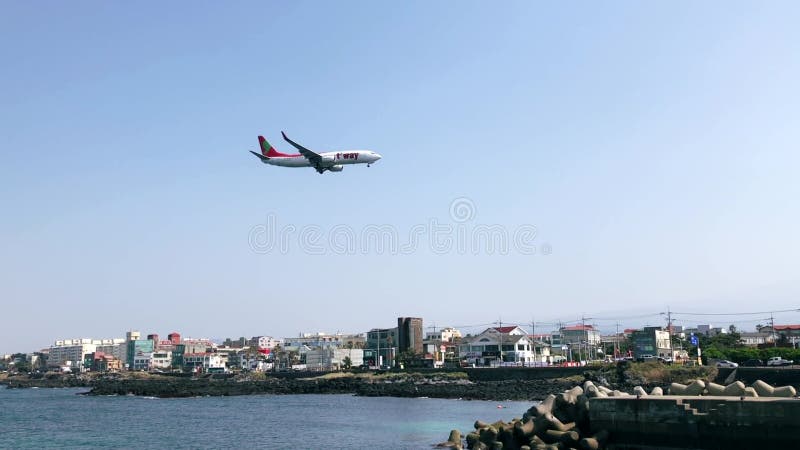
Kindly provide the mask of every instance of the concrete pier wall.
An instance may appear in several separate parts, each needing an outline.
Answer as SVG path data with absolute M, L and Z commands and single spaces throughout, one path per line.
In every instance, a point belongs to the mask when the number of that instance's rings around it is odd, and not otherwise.
M 607 430 L 611 436 L 608 449 L 717 449 L 800 448 L 800 399 L 719 397 L 669 396 L 649 397 L 595 398 L 590 399 L 590 422 L 592 431 Z

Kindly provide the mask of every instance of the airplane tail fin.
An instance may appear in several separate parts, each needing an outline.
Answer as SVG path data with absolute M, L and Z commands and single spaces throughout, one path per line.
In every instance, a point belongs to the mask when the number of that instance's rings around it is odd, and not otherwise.
M 267 142 L 263 136 L 258 136 L 261 152 L 264 157 L 269 158 L 279 156 L 283 156 L 282 154 L 276 151 L 274 147 L 273 147 Z

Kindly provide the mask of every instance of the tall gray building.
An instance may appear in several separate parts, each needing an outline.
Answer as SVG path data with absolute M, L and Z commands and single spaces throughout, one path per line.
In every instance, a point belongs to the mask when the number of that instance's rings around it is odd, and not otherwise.
M 422 318 L 404 317 L 398 317 L 398 353 L 408 352 L 412 352 L 419 355 L 423 354 L 423 322 Z

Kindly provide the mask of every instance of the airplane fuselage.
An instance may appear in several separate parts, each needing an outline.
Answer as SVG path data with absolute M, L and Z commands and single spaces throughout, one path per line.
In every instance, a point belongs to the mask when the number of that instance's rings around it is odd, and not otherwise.
M 263 136 L 258 136 L 261 153 L 251 152 L 265 164 L 286 167 L 313 167 L 320 175 L 326 171 L 341 172 L 345 165 L 364 164 L 368 166 L 381 159 L 381 154 L 368 150 L 356 150 L 321 152 L 312 151 L 291 140 L 282 132 L 283 138 L 298 150 L 299 154 L 288 154 L 279 152 L 266 141 Z
M 338 165 L 365 164 L 371 164 L 377 161 L 381 157 L 374 152 L 367 150 L 347 150 L 349 151 L 326 152 L 320 152 L 322 159 L 320 163 L 322 167 L 329 168 Z M 306 158 L 300 154 L 295 155 L 279 156 L 271 157 L 262 161 L 267 164 L 285 167 L 312 167 L 315 165 Z

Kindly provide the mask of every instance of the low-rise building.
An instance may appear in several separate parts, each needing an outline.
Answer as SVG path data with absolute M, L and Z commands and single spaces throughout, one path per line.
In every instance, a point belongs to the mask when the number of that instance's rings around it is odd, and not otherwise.
M 715 336 L 719 334 L 724 334 L 728 333 L 729 329 L 722 327 L 716 327 L 710 324 L 700 324 L 693 328 L 688 328 L 685 330 L 689 335 L 694 334 L 701 334 L 706 336 L 711 337 Z
M 301 333 L 298 337 L 288 338 L 284 338 L 282 346 L 284 350 L 299 352 L 304 346 L 308 348 L 325 348 L 329 347 L 340 348 L 363 348 L 366 341 L 365 336 L 358 334 L 344 334 L 340 333 L 332 334 L 321 332 L 316 333 Z
M 551 342 L 551 349 L 553 354 L 566 357 L 570 361 L 582 361 L 598 359 L 599 355 L 602 355 L 602 340 L 599 330 L 595 329 L 593 325 L 585 324 L 574 325 L 562 327 L 556 332 L 552 333 Z
M 262 354 L 268 354 L 274 349 L 278 346 L 282 345 L 282 340 L 274 338 L 270 336 L 255 336 L 250 339 L 248 343 L 249 347 L 254 347 L 258 349 Z
M 772 333 L 766 332 L 740 332 L 740 344 L 750 347 L 756 347 L 770 343 L 774 343 L 774 338 Z
M 274 363 L 268 359 L 264 354 L 259 353 L 255 354 L 250 352 L 240 352 L 236 354 L 230 354 L 228 360 L 228 368 L 237 368 L 241 370 L 248 371 L 263 372 L 271 370 L 274 368 Z
M 217 346 L 214 342 L 209 339 L 205 338 L 186 338 L 182 340 L 180 345 L 183 345 L 184 351 L 186 353 L 213 353 Z M 177 348 L 177 344 L 175 347 Z
M 184 363 L 183 366 L 184 370 L 198 372 L 224 372 L 226 368 L 225 362 L 221 355 L 212 353 L 187 353 L 182 355 Z
M 438 330 L 434 330 L 426 334 L 425 340 L 427 341 L 450 342 L 454 342 L 463 337 L 460 330 L 450 327 L 446 327 Z
M 154 341 L 149 339 L 136 339 L 127 341 L 127 346 L 126 359 L 129 370 L 149 370 L 150 366 L 150 359 L 154 349 Z
M 765 326 L 760 328 L 759 331 L 769 333 L 777 341 L 796 342 L 800 337 L 800 323 L 795 325 L 775 325 L 773 330 L 773 326 Z
M 458 356 L 458 344 L 462 338 L 461 332 L 454 328 L 447 327 L 427 333 L 423 343 L 423 357 L 432 361 L 433 367 L 443 367 L 446 365 L 456 366 L 461 365 Z
M 326 348 L 318 348 L 310 350 L 305 354 L 306 367 L 308 370 L 321 371 L 339 370 L 344 368 L 346 360 L 349 360 L 351 367 L 357 367 L 362 365 L 364 361 L 363 357 L 364 353 L 364 349 L 344 349 L 328 347 Z
M 669 332 L 660 327 L 645 327 L 641 330 L 637 330 L 632 334 L 633 350 L 633 356 L 638 359 L 647 356 L 670 358 L 674 357 Z
M 96 372 L 118 371 L 122 369 L 122 364 L 121 360 L 112 355 L 105 354 L 97 350 L 96 352 L 90 353 L 85 356 L 83 366 L 85 370 L 90 370 Z
M 152 352 L 138 352 L 130 359 L 129 366 L 130 369 L 136 371 L 148 371 L 151 369 L 152 359 Z
M 364 355 L 364 364 L 371 366 L 393 366 L 397 353 L 398 331 L 396 327 L 383 329 L 375 328 L 371 330 L 367 333 L 366 344 Z
M 459 354 L 464 364 L 480 366 L 515 365 L 532 365 L 536 363 L 546 363 L 549 356 L 549 346 L 544 343 L 538 343 L 539 354 L 535 354 L 534 350 L 538 346 L 529 337 L 523 329 L 517 326 L 509 326 L 507 327 L 495 327 L 489 328 L 475 336 L 462 338 L 459 344 Z
M 154 351 L 151 356 L 150 370 L 169 370 L 172 365 L 172 351 L 157 350 L 159 351 Z

